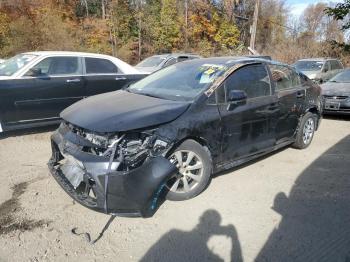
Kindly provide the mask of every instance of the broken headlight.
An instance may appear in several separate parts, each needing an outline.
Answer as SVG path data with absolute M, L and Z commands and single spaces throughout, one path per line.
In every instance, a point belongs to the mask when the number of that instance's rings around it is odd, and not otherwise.
M 125 133 L 122 140 L 115 145 L 117 146 L 115 154 L 114 159 L 118 159 L 122 163 L 121 168 L 124 168 L 128 170 L 135 168 L 141 165 L 148 157 L 152 157 L 160 155 L 165 155 L 170 143 L 163 139 L 157 138 L 154 134 L 146 132 L 134 133 Z

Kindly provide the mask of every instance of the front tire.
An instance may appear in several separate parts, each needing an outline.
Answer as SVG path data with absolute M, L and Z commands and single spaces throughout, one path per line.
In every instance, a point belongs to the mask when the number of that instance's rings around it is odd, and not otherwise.
M 168 192 L 166 198 L 173 201 L 181 201 L 193 198 L 202 192 L 206 188 L 209 183 L 212 171 L 212 163 L 209 150 L 193 140 L 186 140 L 178 147 L 174 151 L 170 156 L 169 160 L 176 165 L 179 170 L 176 176 L 170 179 L 167 183 Z
M 299 128 L 296 137 L 296 139 L 292 146 L 295 148 L 300 149 L 304 149 L 308 147 L 311 143 L 313 138 L 317 123 L 317 117 L 316 115 L 311 113 L 312 112 L 307 112 L 303 117 L 301 120 Z

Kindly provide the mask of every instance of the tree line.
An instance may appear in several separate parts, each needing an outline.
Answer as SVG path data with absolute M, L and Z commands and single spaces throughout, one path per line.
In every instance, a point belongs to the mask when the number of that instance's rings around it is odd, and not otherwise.
M 0 57 L 7 57 L 23 51 L 40 50 L 67 50 L 97 52 L 114 55 L 130 63 L 135 63 L 152 54 L 168 52 L 193 52 L 204 56 L 223 55 L 238 55 L 247 53 L 250 36 L 250 27 L 254 12 L 255 0 L 0 0 Z M 336 17 L 331 8 L 324 3 L 311 4 L 298 19 L 291 19 L 291 10 L 284 0 L 261 0 L 256 41 L 256 47 L 261 54 L 271 55 L 276 59 L 290 63 L 299 58 L 311 56 L 336 56 L 346 60 L 347 54 L 342 21 L 346 16 Z

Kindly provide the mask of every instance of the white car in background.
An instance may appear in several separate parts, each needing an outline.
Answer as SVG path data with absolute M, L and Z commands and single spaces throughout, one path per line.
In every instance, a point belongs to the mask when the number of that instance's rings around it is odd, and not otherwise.
M 60 122 L 59 114 L 63 109 L 84 98 L 99 94 L 118 90 L 139 80 L 145 76 L 132 66 L 112 56 L 89 53 L 54 51 L 45 51 L 41 52 L 30 52 L 19 54 L 11 58 L 0 64 L 0 132 L 10 130 L 45 125 Z

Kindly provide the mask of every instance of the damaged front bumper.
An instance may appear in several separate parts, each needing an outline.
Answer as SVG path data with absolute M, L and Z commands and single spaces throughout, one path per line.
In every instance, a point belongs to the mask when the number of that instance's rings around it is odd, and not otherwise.
M 177 173 L 176 167 L 168 160 L 162 156 L 150 157 L 140 166 L 129 171 L 114 171 L 119 164 L 117 160 L 112 161 L 109 157 L 91 154 L 82 150 L 83 146 L 88 146 L 90 142 L 68 130 L 63 130 L 60 128 L 51 136 L 52 156 L 48 164 L 51 173 L 56 180 L 65 191 L 76 201 L 86 207 L 99 212 L 121 216 L 133 217 L 137 216 L 146 217 L 151 217 L 155 213 L 163 198 L 162 195 L 165 191 L 165 186 L 166 182 L 169 178 Z

